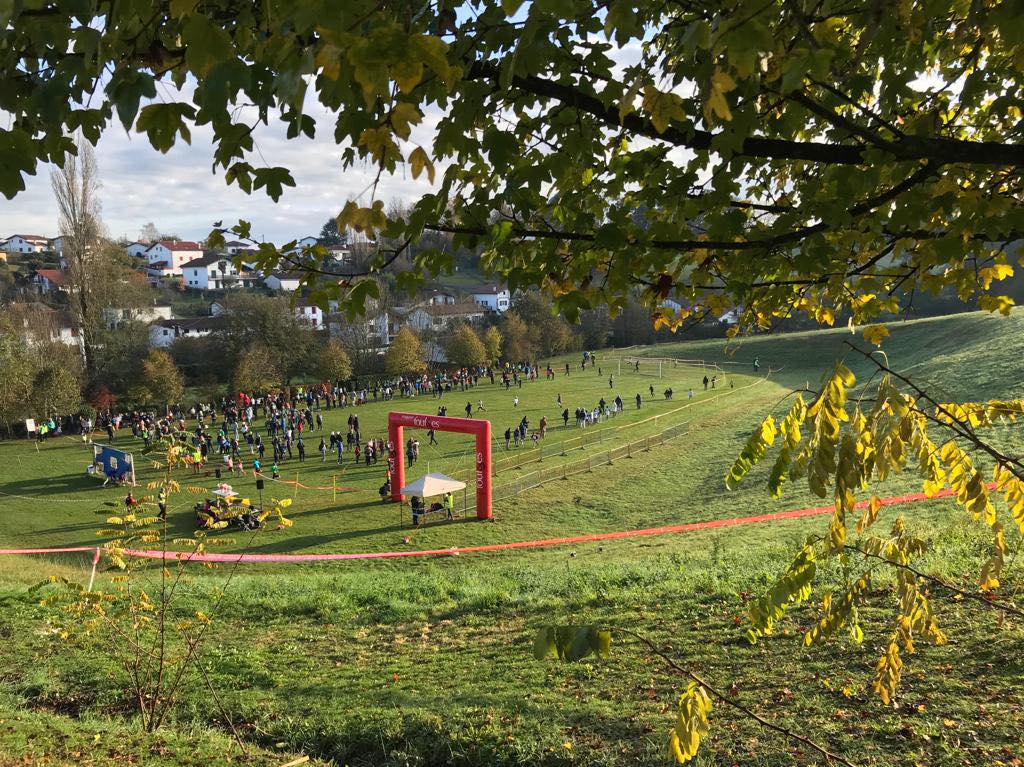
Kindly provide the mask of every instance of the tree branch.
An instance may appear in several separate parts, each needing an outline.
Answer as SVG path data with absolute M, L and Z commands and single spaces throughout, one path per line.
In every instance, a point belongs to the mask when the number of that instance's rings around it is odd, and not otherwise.
M 964 598 L 979 602 L 988 607 L 1024 618 L 1024 611 L 1013 605 L 986 597 L 984 593 L 973 592 L 962 589 L 938 577 L 929 575 L 911 566 L 890 560 L 881 555 L 869 552 L 855 545 L 845 544 L 845 549 L 857 552 L 868 558 L 876 559 L 893 567 L 907 571 L 915 576 L 956 594 Z
M 828 760 L 850 767 L 856 766 L 840 755 L 835 754 L 814 741 L 787 728 L 769 721 L 752 710 L 708 684 L 705 680 L 693 672 L 681 666 L 667 654 L 656 646 L 653 641 L 638 632 L 628 629 L 617 629 L 622 633 L 632 636 L 645 645 L 651 653 L 657 656 L 671 669 L 704 687 L 717 700 L 739 711 L 746 716 L 754 720 L 763 727 L 778 733 L 791 740 L 799 742 L 818 752 Z
M 512 75 L 511 85 L 520 90 L 557 101 L 589 114 L 614 129 L 625 129 L 632 133 L 698 151 L 712 151 L 718 134 L 695 128 L 670 125 L 662 132 L 657 131 L 650 120 L 634 112 L 620 118 L 618 106 L 605 104 L 598 98 L 581 90 L 578 86 L 554 81 L 534 75 Z M 941 163 L 955 163 L 971 165 L 1024 166 L 1024 144 L 1008 144 L 997 142 L 973 142 L 934 136 L 926 137 L 904 136 L 892 142 L 885 150 L 893 159 L 903 161 L 930 160 Z M 869 163 L 864 156 L 866 149 L 858 145 L 777 139 L 750 135 L 744 140 L 734 156 L 767 159 L 800 160 L 818 163 L 860 165 Z M 468 63 L 465 78 L 469 80 L 482 79 L 500 83 L 501 67 L 493 61 L 475 60 Z

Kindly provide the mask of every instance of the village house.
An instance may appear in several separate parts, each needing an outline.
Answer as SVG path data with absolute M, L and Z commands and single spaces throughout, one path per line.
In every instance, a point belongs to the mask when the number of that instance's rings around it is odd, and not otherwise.
M 187 263 L 203 256 L 202 248 L 198 243 L 189 241 L 174 241 L 164 240 L 152 244 L 145 252 L 145 256 L 148 262 L 150 275 L 156 277 L 164 277 L 170 275 L 182 276 L 182 266 Z
M 438 331 L 461 322 L 471 323 L 481 320 L 485 315 L 485 310 L 477 304 L 463 303 L 459 304 L 426 304 L 415 307 L 409 311 L 405 324 L 418 331 L 431 330 Z
M 293 291 L 298 289 L 300 282 L 300 273 L 281 271 L 276 271 L 264 278 L 263 283 L 268 289 L 278 292 L 283 291 Z
M 162 348 L 170 347 L 178 338 L 193 338 L 204 337 L 224 328 L 227 319 L 221 316 L 215 317 L 209 317 L 161 319 L 151 324 L 149 336 L 151 346 Z
M 485 286 L 476 287 L 469 291 L 475 303 L 485 308 L 490 312 L 501 313 L 507 312 L 511 305 L 511 299 L 510 292 L 507 287 L 502 287 L 498 285 L 489 285 Z
M 61 291 L 68 292 L 67 278 L 67 274 L 61 270 L 55 269 L 38 269 L 33 273 L 32 282 L 40 294 L 46 295 Z
M 7 238 L 3 244 L 3 250 L 8 254 L 27 254 L 47 252 L 50 248 L 50 242 L 49 238 L 43 236 L 26 234 L 14 234 Z
M 242 253 L 248 253 L 254 250 L 251 244 L 240 241 L 231 241 L 224 244 L 224 251 L 233 256 Z
M 192 260 L 182 265 L 182 270 L 184 286 L 188 289 L 203 290 L 218 290 L 253 286 L 256 279 L 255 275 L 238 269 L 230 259 L 221 254 L 213 254 Z
M 59 235 L 49 240 L 49 250 L 51 251 L 63 259 L 65 246 L 68 239 L 65 235 Z
M 105 327 L 109 330 L 114 330 L 130 322 L 138 322 L 149 323 L 163 319 L 171 319 L 173 314 L 171 305 L 154 305 L 140 308 L 107 307 L 102 310 L 102 314 Z
M 318 305 L 312 304 L 305 298 L 298 298 L 295 303 L 294 310 L 295 314 L 299 321 L 307 324 L 316 329 L 320 329 L 324 327 L 324 312 Z
M 126 251 L 129 256 L 138 257 L 145 257 L 147 251 L 151 247 L 152 243 L 136 241 L 131 243 L 126 246 Z

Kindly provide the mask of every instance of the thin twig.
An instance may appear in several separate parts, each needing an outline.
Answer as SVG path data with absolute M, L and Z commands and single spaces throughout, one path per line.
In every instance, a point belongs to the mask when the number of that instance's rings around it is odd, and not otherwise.
M 893 561 L 879 554 L 872 553 L 855 545 L 847 544 L 844 548 L 861 554 L 868 558 L 876 559 L 893 567 L 904 570 L 920 578 L 963 597 L 982 603 L 988 607 L 1024 618 L 1024 610 L 1013 605 L 986 597 L 986 594 L 964 590 L 940 578 L 925 573 L 909 565 Z
M 952 431 L 1003 465 L 1020 480 L 1024 481 L 1024 463 L 1017 459 L 1002 453 L 977 436 L 970 425 L 958 418 L 905 375 L 900 374 L 878 359 L 870 352 L 866 352 L 850 341 L 843 341 L 846 345 L 863 356 L 882 370 L 911 388 L 917 396 L 917 400 L 923 400 L 934 408 L 935 412 L 945 417 L 943 419 L 922 409 L 917 410 L 929 420 Z
M 667 654 L 656 646 L 652 640 L 637 632 L 627 629 L 618 629 L 623 633 L 634 637 L 645 645 L 667 665 L 676 672 L 694 681 L 703 687 L 714 697 L 721 702 L 737 710 L 766 728 L 782 735 L 788 739 L 799 742 L 818 752 L 828 760 L 850 767 L 857 767 L 845 758 L 833 753 L 823 746 L 787 728 L 770 721 L 718 690 L 692 671 L 681 666 Z

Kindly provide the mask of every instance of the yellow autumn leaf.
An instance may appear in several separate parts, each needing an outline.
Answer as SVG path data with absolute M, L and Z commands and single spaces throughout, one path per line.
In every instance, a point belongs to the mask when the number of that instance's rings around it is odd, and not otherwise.
M 978 299 L 979 306 L 983 311 L 993 312 L 997 311 L 1005 316 L 1009 315 L 1014 305 L 1013 299 L 1007 296 L 1001 296 L 983 295 Z
M 682 106 L 682 99 L 674 93 L 665 93 L 649 86 L 645 90 L 642 104 L 643 110 L 647 112 L 653 125 L 659 133 L 663 133 L 673 119 L 685 119 L 685 113 Z
M 409 162 L 411 167 L 413 179 L 417 179 L 424 170 L 426 170 L 428 179 L 433 184 L 435 177 L 435 168 L 428 155 L 422 147 L 418 147 L 409 155 Z
M 885 325 L 873 325 L 864 329 L 863 334 L 865 340 L 877 346 L 880 346 L 882 341 L 890 335 L 889 331 Z

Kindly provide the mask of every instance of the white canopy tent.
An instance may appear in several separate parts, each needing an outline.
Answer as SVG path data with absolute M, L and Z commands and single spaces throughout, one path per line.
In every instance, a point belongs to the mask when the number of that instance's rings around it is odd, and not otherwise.
M 403 495 L 418 496 L 422 498 L 435 496 L 466 489 L 466 484 L 440 473 L 429 473 L 400 489 Z
M 408 496 L 423 499 L 453 493 L 459 490 L 463 490 L 463 517 L 466 512 L 466 483 L 459 481 L 440 473 L 429 473 L 399 489 L 403 496 L 400 512 L 400 526 L 404 515 L 404 498 Z M 432 508 L 440 508 L 441 504 L 435 503 Z M 414 512 L 414 523 L 418 520 Z

